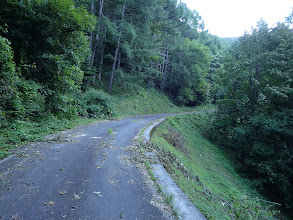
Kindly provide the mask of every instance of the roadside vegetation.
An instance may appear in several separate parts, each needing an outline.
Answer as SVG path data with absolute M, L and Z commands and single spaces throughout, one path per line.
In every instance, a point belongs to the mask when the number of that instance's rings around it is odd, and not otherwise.
M 236 167 L 231 155 L 222 148 L 212 143 L 206 138 L 208 125 L 211 113 L 206 112 L 198 114 L 176 116 L 169 118 L 160 125 L 156 130 L 152 138 L 152 142 L 165 151 L 157 151 L 161 157 L 166 157 L 162 160 L 164 166 L 178 185 L 200 211 L 209 219 L 273 219 L 278 216 L 280 206 L 276 203 L 270 201 L 257 192 L 256 187 L 252 182 L 239 174 L 239 167 Z
M 10 121 L 5 127 L 0 128 L 0 158 L 4 158 L 10 154 L 11 150 L 21 145 L 31 141 L 41 141 L 43 136 L 63 130 L 72 128 L 78 126 L 95 122 L 99 120 L 110 119 L 115 119 L 132 115 L 161 113 L 166 112 L 173 112 L 190 111 L 192 108 L 181 107 L 175 106 L 167 96 L 154 90 L 146 91 L 142 88 L 135 93 L 127 95 L 127 98 L 123 95 L 113 95 L 111 96 L 102 91 L 92 90 L 83 94 L 83 102 L 89 101 L 86 105 L 82 105 L 83 109 L 80 117 L 67 119 L 49 114 L 44 114 L 41 116 L 33 118 L 21 118 L 17 120 Z M 111 133 L 114 132 L 110 130 L 107 132 Z

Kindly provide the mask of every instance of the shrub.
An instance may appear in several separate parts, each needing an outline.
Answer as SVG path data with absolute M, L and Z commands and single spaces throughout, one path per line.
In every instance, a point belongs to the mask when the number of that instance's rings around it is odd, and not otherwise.
M 18 75 L 15 69 L 15 64 L 13 61 L 13 52 L 10 46 L 10 41 L 0 35 L 0 101 L 1 99 L 0 106 L 0 125 L 3 125 L 7 119 L 9 119 L 13 117 L 17 117 L 21 116 L 23 112 L 23 108 L 20 101 L 19 94 L 17 90 L 16 83 L 19 79 Z M 1 31 L 1 25 L 0 28 Z
M 81 108 L 81 114 L 90 116 L 91 117 L 110 117 L 116 115 L 113 109 L 113 98 L 105 92 L 92 89 L 91 89 L 80 95 L 79 100 Z
M 31 80 L 27 80 L 23 79 L 19 81 L 17 85 L 20 96 L 19 94 L 24 110 L 25 116 L 29 117 L 38 115 L 39 113 L 44 111 L 45 102 L 45 98 L 38 90 L 42 87 L 35 82 Z

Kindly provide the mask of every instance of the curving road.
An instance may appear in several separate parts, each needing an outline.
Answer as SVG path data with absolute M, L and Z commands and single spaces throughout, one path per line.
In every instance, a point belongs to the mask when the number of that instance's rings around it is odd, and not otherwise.
M 170 114 L 161 114 L 159 115 L 141 116 L 123 119 L 118 121 L 104 121 L 62 132 L 50 138 L 45 142 L 29 144 L 18 149 L 15 155 L 0 162 L 0 218 L 9 219 L 19 219 L 23 220 L 34 219 L 129 219 L 169 219 L 169 215 L 152 204 L 156 195 L 154 188 L 145 183 L 144 176 L 128 159 L 124 148 L 130 145 L 139 131 L 149 123 L 160 118 L 168 116 Z

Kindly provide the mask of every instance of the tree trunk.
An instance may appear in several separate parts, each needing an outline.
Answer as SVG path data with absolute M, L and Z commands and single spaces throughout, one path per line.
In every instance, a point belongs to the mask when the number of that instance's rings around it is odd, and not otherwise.
M 119 51 L 118 58 L 117 70 L 118 69 L 120 69 L 121 61 L 121 51 Z
M 169 49 L 168 47 L 166 53 L 163 54 L 165 54 L 164 56 L 165 60 L 164 64 L 165 63 L 162 70 L 162 78 L 161 85 L 160 89 L 162 93 L 163 92 L 165 85 L 165 84 L 167 77 L 167 69 L 168 65 L 169 53 Z
M 160 67 L 161 76 L 160 91 L 162 91 L 163 80 L 164 76 L 165 63 L 166 59 L 166 54 L 164 49 L 163 58 L 163 62 L 161 66 Z
M 102 44 L 100 59 L 99 70 L 98 76 L 98 80 L 101 81 L 102 69 L 104 55 L 105 45 L 105 43 Z
M 92 51 L 92 45 L 93 35 L 94 35 L 92 30 L 90 33 L 90 46 Z M 95 5 L 94 6 L 94 1 L 92 1 L 91 4 L 91 14 L 94 15 Z
M 150 90 L 151 80 L 152 82 L 151 77 L 149 73 L 148 79 L 148 83 L 147 86 L 149 92 Z M 152 70 L 153 66 L 153 62 L 151 62 L 150 67 Z
M 93 40 L 94 34 L 92 30 L 90 33 L 90 48 L 92 52 L 92 54 L 88 57 L 89 61 L 89 66 L 91 69 L 91 61 L 93 53 L 93 44 L 92 46 L 93 42 Z M 94 15 L 94 11 L 95 7 L 94 2 L 93 0 L 91 3 L 91 14 Z
M 117 46 L 115 51 L 114 60 L 112 67 L 110 78 L 109 86 L 108 87 L 108 91 L 106 92 L 110 93 L 112 90 L 113 81 L 114 77 L 114 73 L 116 68 L 117 59 L 119 51 L 121 39 L 122 30 L 122 26 L 121 29 L 119 31 L 119 36 L 117 42 Z M 124 2 L 122 12 L 122 21 L 123 23 L 125 12 L 125 0 Z
M 174 68 L 172 68 L 171 73 L 170 85 L 169 90 L 169 96 L 171 96 L 172 87 L 173 79 Z
M 97 29 L 98 29 L 99 33 L 97 34 L 96 35 L 96 39 L 94 48 L 92 54 L 90 63 L 90 67 L 92 67 L 93 66 L 96 55 L 97 47 L 98 49 L 98 44 L 102 45 L 101 43 L 102 39 L 101 34 L 102 27 L 100 23 L 102 18 L 103 8 L 104 4 L 104 0 L 100 0 L 100 4 L 98 16 L 99 21 Z M 94 73 L 93 82 L 94 85 L 96 81 L 96 73 Z M 100 80 L 100 76 L 99 74 L 99 78 Z M 103 53 L 102 51 L 101 54 Z M 100 72 L 99 73 L 100 75 Z

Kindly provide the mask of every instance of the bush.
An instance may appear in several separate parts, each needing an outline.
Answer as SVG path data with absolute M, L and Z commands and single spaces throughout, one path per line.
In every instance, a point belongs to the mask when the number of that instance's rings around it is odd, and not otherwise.
M 15 69 L 15 64 L 13 61 L 13 52 L 10 46 L 10 41 L 0 35 L 0 101 L 1 99 L 0 106 L 0 125 L 2 125 L 9 119 L 13 117 L 17 117 L 21 116 L 23 112 L 23 108 L 20 101 L 19 94 L 17 90 L 16 83 L 19 79 L 18 75 Z M 1 31 L 1 25 L 0 28 Z
M 192 88 L 182 88 L 179 93 L 178 100 L 180 104 L 185 105 L 195 105 L 197 100 L 197 97 L 195 93 Z
M 115 111 L 113 110 L 113 106 L 114 102 L 112 97 L 106 93 L 105 92 L 92 89 L 91 89 L 80 95 L 79 100 L 81 108 L 81 114 L 83 115 L 87 115 L 91 117 L 110 117 L 116 115 Z
M 26 117 L 36 116 L 37 115 L 41 112 L 45 112 L 45 98 L 38 90 L 42 88 L 42 87 L 35 82 L 31 80 L 27 80 L 23 79 L 19 81 L 17 85 L 20 96 L 21 101 L 24 108 L 24 112 Z

